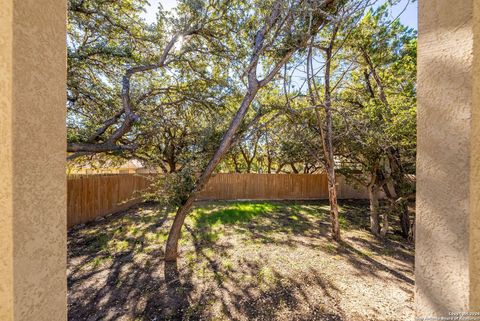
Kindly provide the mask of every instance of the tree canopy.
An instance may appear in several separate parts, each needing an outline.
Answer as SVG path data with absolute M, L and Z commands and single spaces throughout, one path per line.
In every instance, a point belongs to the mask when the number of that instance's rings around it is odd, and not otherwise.
M 195 195 L 214 172 L 309 173 L 328 172 L 333 218 L 336 214 L 335 173 L 340 173 L 356 184 L 368 187 L 371 193 L 373 219 L 372 232 L 381 233 L 376 213 L 376 195 L 383 189 L 393 205 L 412 194 L 414 186 L 408 176 L 415 173 L 416 128 L 416 32 L 388 15 L 390 3 L 374 7 L 375 1 L 365 0 L 246 0 L 222 1 L 181 0 L 173 12 L 158 10 L 156 23 L 148 24 L 141 18 L 147 0 L 69 0 L 67 47 L 68 51 L 67 132 L 69 160 L 81 163 L 101 159 L 119 163 L 134 158 L 167 174 L 158 185 L 163 191 L 160 198 L 173 205 L 180 206 L 177 216 L 187 213 Z

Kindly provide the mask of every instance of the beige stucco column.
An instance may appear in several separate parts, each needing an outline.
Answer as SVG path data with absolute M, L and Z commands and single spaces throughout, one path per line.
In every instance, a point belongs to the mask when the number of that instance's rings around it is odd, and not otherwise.
M 65 145 L 66 47 L 65 43 L 66 25 L 66 0 L 0 0 L 0 320 L 5 321 L 44 321 L 66 320 L 66 214 Z
M 416 308 L 418 317 L 447 316 L 457 312 L 480 311 L 480 290 L 479 286 L 480 270 L 480 79 L 480 5 L 478 0 L 420 0 L 419 9 L 418 84 L 418 149 L 417 182 L 416 279 Z

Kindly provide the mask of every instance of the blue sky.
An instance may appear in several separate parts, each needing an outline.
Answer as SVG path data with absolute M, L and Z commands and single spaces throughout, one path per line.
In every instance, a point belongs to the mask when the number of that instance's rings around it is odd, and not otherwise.
M 150 6 L 146 8 L 147 12 L 143 15 L 147 22 L 152 23 L 156 20 L 156 15 L 160 2 L 162 5 L 164 10 L 170 10 L 176 6 L 177 0 L 147 0 L 150 4 Z
M 400 13 L 400 20 L 404 25 L 408 26 L 417 30 L 418 20 L 417 12 L 418 12 L 418 1 L 413 2 L 412 0 L 401 0 L 400 3 L 393 7 L 391 13 L 391 17 L 397 17 Z M 385 1 L 381 1 L 382 3 Z
M 391 16 L 396 17 L 406 8 L 404 12 L 401 14 L 400 19 L 403 24 L 413 28 L 417 30 L 417 12 L 418 2 L 413 0 L 401 0 L 399 4 L 392 8 Z M 156 20 L 156 15 L 159 4 L 161 3 L 165 11 L 166 10 L 170 10 L 176 6 L 177 0 L 149 0 L 150 6 L 147 8 L 147 12 L 143 16 L 146 20 L 146 21 L 151 23 Z M 383 3 L 388 0 L 378 0 L 379 4 Z

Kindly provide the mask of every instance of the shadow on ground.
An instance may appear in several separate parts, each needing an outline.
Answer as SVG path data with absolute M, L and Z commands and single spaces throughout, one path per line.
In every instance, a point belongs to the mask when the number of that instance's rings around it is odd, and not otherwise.
M 373 238 L 365 231 L 368 221 L 367 204 L 359 202 L 342 203 L 342 228 L 344 240 L 340 245 L 329 241 L 328 206 L 323 202 L 218 202 L 198 204 L 194 213 L 187 220 L 180 245 L 182 250 L 178 263 L 164 263 L 163 249 L 172 217 L 172 213 L 153 204 L 145 204 L 118 215 L 73 229 L 69 232 L 68 279 L 69 320 L 353 320 L 407 320 L 399 314 L 412 314 L 410 303 L 413 292 L 413 251 L 410 245 L 397 239 L 384 241 Z M 390 319 L 379 307 L 390 305 L 396 310 Z M 377 302 L 363 302 L 379 296 L 378 290 L 386 296 Z M 351 304 L 347 301 L 361 300 Z

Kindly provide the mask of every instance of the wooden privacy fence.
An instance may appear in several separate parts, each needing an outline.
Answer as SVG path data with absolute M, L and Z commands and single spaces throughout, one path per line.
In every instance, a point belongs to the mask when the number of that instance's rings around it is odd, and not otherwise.
M 248 199 L 261 200 L 274 200 L 289 199 L 293 200 L 300 199 L 311 199 L 328 198 L 328 189 L 326 175 L 292 174 L 247 174 L 218 174 L 212 178 L 206 186 L 204 190 L 200 195 L 200 199 L 205 200 L 213 200 L 217 199 L 222 200 Z
M 326 174 L 221 174 L 214 175 L 199 196 L 198 200 L 301 200 L 328 199 L 328 187 Z M 124 210 L 142 201 L 140 193 L 148 188 L 150 181 L 148 175 L 134 174 L 108 174 L 106 175 L 74 175 L 68 177 L 68 196 L 67 219 L 68 227 L 87 222 L 99 217 Z M 337 186 L 338 199 L 364 199 L 369 197 L 366 189 L 358 190 L 346 183 L 344 178 L 339 176 Z
M 140 192 L 146 190 L 149 185 L 148 177 L 131 174 L 114 174 L 112 175 L 76 175 L 68 176 L 67 183 L 67 225 L 68 227 L 94 220 L 95 218 L 100 217 L 127 209 L 132 206 L 143 201 Z
M 229 173 L 227 174 L 218 174 L 212 177 L 200 195 L 199 200 L 240 200 L 244 199 L 249 200 L 299 200 L 328 199 L 328 184 L 326 174 L 281 174 Z M 348 185 L 343 177 L 337 177 L 337 194 L 339 199 L 360 199 L 369 198 L 366 189 L 360 191 Z

